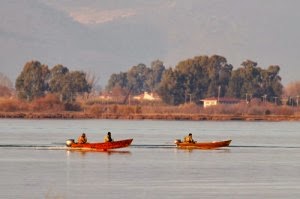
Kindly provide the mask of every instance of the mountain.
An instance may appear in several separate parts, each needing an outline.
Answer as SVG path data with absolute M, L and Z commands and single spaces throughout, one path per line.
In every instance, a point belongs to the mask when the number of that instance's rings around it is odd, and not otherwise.
M 200 55 L 209 55 L 217 54 L 226 57 L 228 62 L 237 67 L 247 59 L 256 61 L 260 67 L 266 68 L 270 65 L 279 65 L 284 84 L 298 79 L 299 70 L 297 56 L 300 47 L 298 37 L 300 29 L 297 25 L 300 14 L 297 9 L 300 3 L 296 1 L 264 0 L 243 1 L 233 0 L 222 1 L 216 0 L 190 0 L 182 1 L 178 0 L 130 1 L 106 1 L 88 0 L 84 1 L 74 0 L 11 0 L 0 2 L 0 71 L 14 81 L 27 61 L 36 60 L 51 67 L 57 64 L 62 64 L 72 70 L 83 70 L 100 78 L 99 83 L 104 87 L 111 74 L 126 71 L 134 65 L 143 63 L 149 66 L 152 61 L 159 59 L 164 62 L 167 67 L 176 65 L 179 61 Z

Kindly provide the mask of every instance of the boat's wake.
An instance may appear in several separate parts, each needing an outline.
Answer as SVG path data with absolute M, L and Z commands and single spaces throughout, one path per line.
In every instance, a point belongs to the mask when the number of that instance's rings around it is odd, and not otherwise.
M 0 148 L 7 148 L 24 149 L 29 149 L 48 150 L 62 150 L 71 149 L 68 147 L 63 143 L 53 143 L 51 144 L 40 145 L 28 144 L 0 144 Z M 174 148 L 177 146 L 173 145 L 165 145 L 147 144 L 134 144 L 136 145 L 131 145 L 128 147 L 135 148 Z
M 272 145 L 232 145 L 229 147 L 240 148 L 263 148 L 278 149 L 300 149 L 300 146 L 288 146 Z
M 0 144 L 0 149 L 2 148 L 15 149 L 26 149 L 45 150 L 69 150 L 70 148 L 64 145 L 66 144 L 63 143 L 54 143 L 50 144 L 41 145 L 27 144 Z M 256 149 L 254 148 L 277 149 L 300 149 L 300 146 L 290 146 L 270 145 L 231 145 L 225 148 L 251 148 Z M 153 144 L 134 144 L 129 146 L 129 148 L 144 149 L 167 149 L 176 148 L 176 145 L 166 144 L 159 144 L 161 145 Z
M 148 144 L 134 144 L 130 146 L 133 148 L 174 148 L 177 146 L 173 145 L 162 145 Z
M 64 150 L 68 148 L 64 145 L 41 145 L 25 144 L 0 144 L 0 148 L 4 148 L 17 149 L 27 149 L 44 150 Z

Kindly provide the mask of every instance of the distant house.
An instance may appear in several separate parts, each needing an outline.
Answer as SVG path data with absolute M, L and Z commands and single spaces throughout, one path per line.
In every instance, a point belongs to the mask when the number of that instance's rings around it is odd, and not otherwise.
M 214 97 L 210 98 L 206 98 L 199 101 L 202 101 L 203 103 L 204 108 L 211 106 L 217 105 L 220 104 L 236 104 L 240 102 L 240 100 L 236 98 L 223 97 L 218 99 L 219 98 Z
M 156 101 L 160 101 L 161 99 L 157 94 L 153 93 L 144 92 L 144 93 L 133 97 L 133 99 L 143 101 L 141 100 Z
M 107 100 L 112 100 L 112 96 L 106 93 L 103 94 L 98 97 L 102 100 L 106 100 L 109 101 Z

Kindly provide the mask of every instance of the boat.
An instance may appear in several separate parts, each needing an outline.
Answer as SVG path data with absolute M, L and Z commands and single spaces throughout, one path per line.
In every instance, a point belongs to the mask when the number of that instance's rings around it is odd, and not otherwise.
M 75 144 L 74 139 L 68 139 L 66 142 L 66 146 L 70 149 L 90 150 L 97 150 L 106 151 L 112 149 L 123 148 L 127 147 L 132 143 L 133 139 L 117 140 L 119 141 L 105 142 L 87 143 L 79 144 L 81 143 L 76 143 Z
M 177 145 L 177 148 L 188 149 L 216 149 L 222 147 L 228 147 L 230 144 L 232 140 L 217 141 L 205 142 L 197 142 L 191 143 L 187 142 L 183 142 L 179 139 L 177 139 L 173 142 Z

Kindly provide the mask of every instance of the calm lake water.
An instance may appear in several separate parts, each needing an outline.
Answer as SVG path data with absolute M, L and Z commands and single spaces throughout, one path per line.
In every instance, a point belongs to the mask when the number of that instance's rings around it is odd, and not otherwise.
M 0 119 L 0 198 L 10 199 L 23 198 L 37 199 L 44 198 L 189 198 L 277 198 L 300 198 L 300 122 L 240 122 L 235 121 L 227 122 L 197 121 L 154 121 L 143 120 L 139 121 L 119 120 L 34 120 Z M 68 151 L 64 145 L 66 139 L 72 138 L 76 139 L 82 132 L 86 133 L 89 141 L 102 141 L 107 131 L 111 131 L 114 139 L 134 138 L 132 146 L 110 152 L 90 152 Z M 189 133 L 193 133 L 194 140 L 205 141 L 232 139 L 232 143 L 230 147 L 219 150 L 184 150 L 176 149 L 173 144 L 174 139 L 183 137 Z

